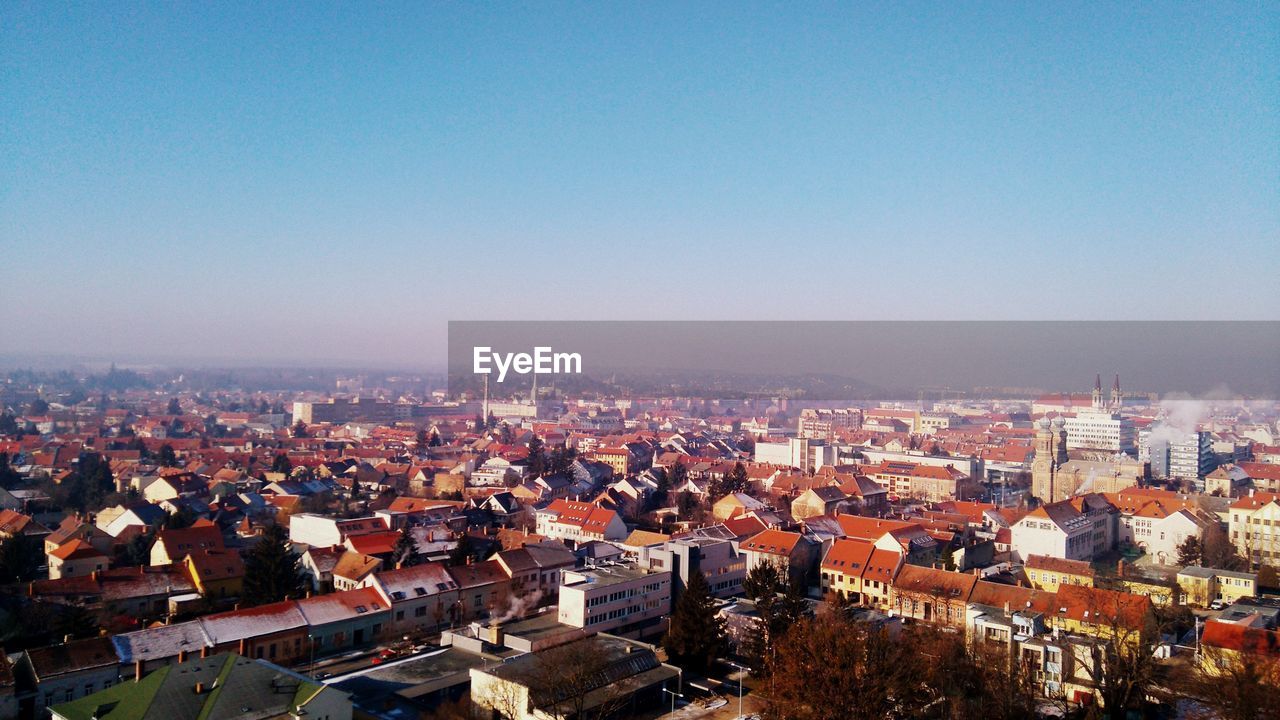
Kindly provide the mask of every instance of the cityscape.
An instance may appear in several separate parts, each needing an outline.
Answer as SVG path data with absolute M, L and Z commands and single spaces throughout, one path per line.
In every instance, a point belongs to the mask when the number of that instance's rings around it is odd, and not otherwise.
M 950 400 L 841 403 L 790 398 L 568 394 L 544 384 L 510 396 L 448 392 L 439 376 L 291 371 L 252 389 L 242 383 L 265 372 L 111 368 L 103 372 L 13 370 L 0 385 L 0 518 L 6 717 L 152 717 L 508 718 L 965 717 L 1262 713 L 1271 699 L 1280 632 L 1280 485 L 1280 403 L 1255 398 L 1163 399 L 1101 375 L 1060 392 L 994 397 L 958 392 Z M 307 388 L 329 377 L 332 392 Z
M 50 2 L 10 0 L 0 10 L 0 720 L 1280 720 L 1280 2 L 1063 3 L 633 2 Z

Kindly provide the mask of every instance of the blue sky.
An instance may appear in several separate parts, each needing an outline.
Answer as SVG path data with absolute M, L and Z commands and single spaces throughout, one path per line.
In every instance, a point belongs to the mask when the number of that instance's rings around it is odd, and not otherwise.
M 448 319 L 1276 319 L 1280 289 L 1280 12 L 1273 3 L 910 3 L 274 4 L 12 3 L 0 5 L 0 300 L 9 311 L 0 351 L 279 359 L 322 358 L 408 363 L 438 357 Z

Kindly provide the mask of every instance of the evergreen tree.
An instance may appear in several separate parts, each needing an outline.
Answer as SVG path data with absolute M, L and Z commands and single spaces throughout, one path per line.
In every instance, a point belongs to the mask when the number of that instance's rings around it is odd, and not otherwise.
M 417 449 L 421 450 L 429 445 L 430 439 L 426 429 L 419 429 L 415 436 L 415 444 Z
M 1181 566 L 1198 566 L 1201 562 L 1203 553 L 1203 549 L 1199 537 L 1191 535 L 1181 544 L 1177 547 L 1178 557 L 1178 561 Z
M 529 453 L 528 460 L 529 475 L 534 478 L 540 477 L 546 472 L 546 459 L 543 442 L 537 435 L 533 435 L 528 444 Z
M 490 412 L 486 419 L 486 429 L 492 429 L 496 428 L 497 424 L 497 419 L 494 414 Z
M 473 550 L 470 536 L 464 531 L 459 538 L 455 547 L 450 553 L 449 564 L 455 566 L 465 565 L 472 554 Z
M 181 407 L 177 398 L 170 398 L 167 405 L 166 414 L 174 416 L 182 415 Z
M 18 534 L 0 541 L 0 582 L 26 582 L 35 578 L 44 560 L 43 548 L 39 541 L 30 536 Z
M 119 564 L 127 566 L 145 566 L 150 564 L 150 552 L 154 537 L 148 534 L 137 534 L 117 551 L 117 557 Z
M 157 462 L 164 467 L 174 467 L 178 465 L 177 457 L 173 448 L 170 444 L 166 443 L 161 446 L 158 455 Z
M 292 436 L 295 438 L 304 438 L 308 437 L 308 429 L 306 423 L 300 419 L 292 426 Z
M 11 489 L 20 481 L 21 477 L 18 472 L 11 467 L 8 452 L 0 452 L 0 487 L 7 489 Z
M 272 464 L 272 472 L 283 473 L 288 474 L 292 468 L 292 465 L 285 453 L 278 453 L 275 457 Z
M 774 649 L 790 628 L 803 619 L 813 615 L 804 595 L 802 583 L 790 583 L 785 586 L 785 591 L 763 595 L 755 600 L 757 614 L 760 619 L 754 633 L 749 634 L 742 651 L 753 671 L 762 674 L 768 672 Z M 779 578 L 783 574 L 779 571 L 774 571 Z M 771 564 L 763 563 L 760 567 Z
M 683 463 L 678 461 L 666 469 L 665 473 L 667 477 L 669 487 L 674 488 L 680 487 L 686 483 L 688 478 L 688 471 Z
M 776 564 L 769 562 L 761 562 L 751 569 L 744 580 L 743 585 L 744 594 L 749 598 L 755 601 L 775 595 L 783 585 L 782 575 Z
M 393 550 L 392 557 L 394 564 L 398 567 L 410 567 L 418 564 L 420 560 L 417 544 L 412 535 L 410 526 L 406 524 L 402 529 Z
M 719 617 L 707 582 L 701 571 L 695 571 L 677 602 L 670 620 L 670 625 L 662 644 L 674 663 L 686 669 L 703 673 L 716 658 L 726 651 L 726 639 L 723 619 Z
M 749 488 L 749 477 L 746 469 L 742 462 L 737 462 L 726 478 L 725 481 L 725 494 L 744 492 Z
M 437 447 L 443 444 L 440 436 L 438 432 L 433 429 L 430 436 L 430 440 L 429 445 L 432 447 Z
M 477 413 L 473 421 L 473 432 L 477 434 L 483 433 L 485 429 L 485 420 L 482 414 Z
M 54 626 L 56 637 L 60 640 L 68 636 L 77 639 L 96 637 L 100 633 L 99 620 L 87 609 L 78 605 L 67 605 L 61 607 L 55 619 Z
M 289 547 L 287 534 L 284 526 L 272 524 L 265 532 L 262 538 L 249 554 L 245 563 L 243 598 L 246 605 L 251 606 L 274 602 L 301 595 L 304 580 L 299 557 Z

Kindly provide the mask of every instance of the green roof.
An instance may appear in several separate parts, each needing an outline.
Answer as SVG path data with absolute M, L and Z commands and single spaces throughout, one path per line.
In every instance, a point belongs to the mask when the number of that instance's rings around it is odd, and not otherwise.
M 185 661 L 156 670 L 139 681 L 128 681 L 77 700 L 53 706 L 56 716 L 72 720 L 169 720 L 175 718 L 193 718 L 197 720 L 224 720 L 247 716 L 261 717 L 265 713 L 276 715 L 292 713 L 323 691 L 337 692 L 282 668 L 228 653 Z M 197 685 L 201 685 L 201 693 L 196 692 Z

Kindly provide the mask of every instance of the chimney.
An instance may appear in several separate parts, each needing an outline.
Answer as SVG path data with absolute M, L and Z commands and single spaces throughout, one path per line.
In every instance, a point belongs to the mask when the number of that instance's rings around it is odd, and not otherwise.
M 238 653 L 243 656 L 247 656 L 247 639 L 243 638 L 239 641 L 239 646 Z
M 1117 577 L 1124 577 L 1124 563 L 1122 559 L 1117 561 Z
M 200 657 L 203 659 L 208 657 L 208 646 L 202 646 L 200 652 Z
M 143 677 L 143 661 L 139 660 L 135 662 L 135 681 L 141 681 Z
M 100 570 L 93 570 L 91 576 L 92 582 L 96 584 L 99 583 L 100 575 Z
M 196 682 L 194 688 L 194 694 L 199 695 L 204 692 L 204 682 Z
M 497 622 L 492 622 L 489 627 L 489 643 L 496 646 L 501 646 L 503 639 L 503 633 Z
M 179 650 L 177 658 L 177 661 L 180 665 L 186 661 L 187 654 L 187 650 Z

